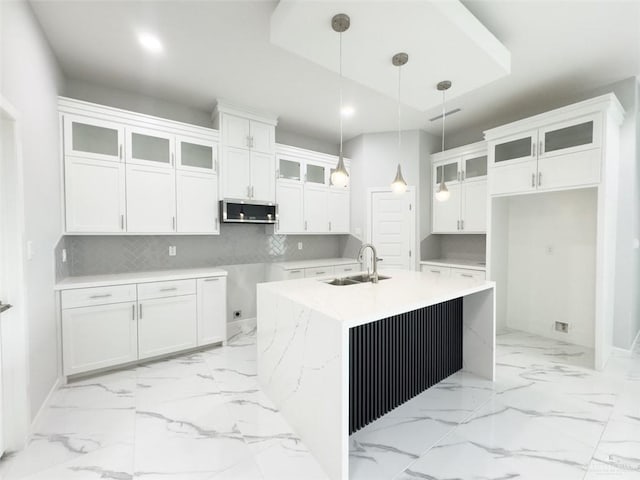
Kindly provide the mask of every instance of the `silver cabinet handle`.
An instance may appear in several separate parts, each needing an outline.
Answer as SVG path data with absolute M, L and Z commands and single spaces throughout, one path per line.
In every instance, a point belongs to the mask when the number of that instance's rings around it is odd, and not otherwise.
M 464 220 L 461 220 L 460 223 L 460 229 L 463 230 L 464 230 Z
M 123 148 L 122 144 L 119 144 L 119 158 L 121 161 L 123 157 L 122 152 L 123 154 Z
M 461 172 L 462 180 L 463 182 L 466 178 L 466 172 L 464 171 Z
M 93 295 L 88 298 L 93 299 L 108 298 L 112 296 L 112 294 L 102 294 L 98 295 Z
M 539 155 L 543 155 L 544 151 L 543 141 L 541 139 L 539 142 L 539 146 L 538 153 Z
M 219 281 L 219 278 L 207 278 L 203 280 L 206 282 Z
M 141 320 L 143 318 L 142 313 L 142 304 L 141 302 L 138 306 L 138 318 Z
M 289 271 L 289 273 L 299 273 L 302 271 L 300 270 L 293 270 Z
M 531 156 L 534 157 L 536 156 L 536 143 L 534 142 L 532 142 L 532 151 Z
M 254 187 L 252 184 L 251 189 L 251 198 L 254 198 Z
M 132 304 L 132 321 L 135 321 L 135 304 Z
M 120 215 L 121 219 L 120 217 L 121 230 L 124 230 L 125 229 L 124 222 L 124 214 L 122 214 Z
M 333 230 L 332 229 L 332 225 L 330 220 L 329 222 L 329 231 Z
M 250 147 L 253 148 L 254 148 L 254 137 L 252 136 L 249 138 L 251 139 L 251 143 Z
M 461 173 L 459 170 L 457 173 L 457 180 L 460 181 L 461 179 Z
M 160 292 L 164 292 L 175 291 L 177 290 L 177 287 L 172 287 L 168 288 L 162 288 L 161 287 Z
M 458 220 L 457 223 L 457 230 L 460 230 L 460 220 Z
M 173 167 L 175 160 L 174 154 L 172 151 L 171 156 L 171 164 Z
M 462 277 L 473 278 L 473 275 L 469 274 L 460 274 Z
M 308 223 L 305 219 L 304 225 L 305 231 L 308 229 Z
M 327 273 L 324 271 L 319 271 L 315 273 L 317 274 L 315 275 L 323 275 Z
M 347 268 L 343 269 L 343 272 L 349 272 L 353 270 L 352 268 Z
M 441 271 L 437 270 L 430 270 L 431 273 L 434 273 L 441 274 Z
M 541 186 L 542 184 L 542 174 L 540 171 L 538 174 L 538 186 Z
M 172 229 L 175 230 L 176 228 L 176 219 L 174 215 L 172 218 Z
M 535 173 L 532 173 L 531 182 L 531 187 L 535 187 Z
M 246 146 L 250 148 L 251 146 L 251 142 L 250 140 L 251 138 L 248 134 L 246 137 Z

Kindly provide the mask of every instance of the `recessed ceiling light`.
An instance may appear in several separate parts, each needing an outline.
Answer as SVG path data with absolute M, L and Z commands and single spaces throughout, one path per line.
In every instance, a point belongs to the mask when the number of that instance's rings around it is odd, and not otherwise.
M 346 105 L 345 107 L 344 105 L 341 111 L 343 117 L 348 117 L 352 116 L 355 112 L 355 108 L 351 106 Z
M 148 33 L 138 33 L 138 40 L 141 46 L 146 50 L 152 53 L 157 54 L 161 53 L 164 49 L 162 44 L 158 37 L 152 34 Z

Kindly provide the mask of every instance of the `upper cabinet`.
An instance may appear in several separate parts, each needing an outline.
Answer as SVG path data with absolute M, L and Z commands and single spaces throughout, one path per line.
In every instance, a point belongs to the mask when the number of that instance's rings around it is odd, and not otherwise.
M 219 102 L 214 115 L 214 122 L 220 127 L 222 160 L 221 164 L 221 198 L 241 200 L 275 202 L 275 127 L 278 121 L 274 118 L 260 116 L 239 110 L 223 102 Z
M 487 190 L 487 151 L 485 142 L 476 143 L 434 154 L 431 156 L 433 169 L 432 228 L 432 233 L 470 233 L 477 234 L 486 232 Z M 435 196 L 443 178 L 450 193 L 449 199 L 445 201 L 438 201 Z
M 65 232 L 71 234 L 181 233 L 194 234 L 219 234 L 217 156 L 217 131 L 60 97 L 64 172 Z
M 609 96 L 603 96 L 484 132 L 489 144 L 490 188 L 490 195 L 504 195 L 538 191 L 555 190 L 596 185 L 600 182 L 603 155 L 602 140 L 607 107 L 612 101 Z

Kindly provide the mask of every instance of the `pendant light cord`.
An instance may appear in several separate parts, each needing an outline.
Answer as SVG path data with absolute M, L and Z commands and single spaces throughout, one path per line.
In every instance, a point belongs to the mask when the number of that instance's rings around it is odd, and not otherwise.
M 397 107 L 398 119 L 398 155 L 399 153 L 398 161 L 399 166 L 402 157 L 401 152 L 401 101 L 400 97 L 401 89 L 401 71 L 402 67 L 401 64 L 398 68 L 398 103 Z
M 343 94 L 342 87 L 343 89 L 342 59 L 342 31 L 339 34 L 339 111 L 340 123 L 339 121 L 340 129 L 340 146 L 339 153 L 341 159 L 343 155 Z
M 446 90 L 442 90 L 442 135 L 441 144 L 442 146 L 441 151 L 444 151 L 445 143 L 445 120 L 446 116 L 445 107 L 445 94 Z

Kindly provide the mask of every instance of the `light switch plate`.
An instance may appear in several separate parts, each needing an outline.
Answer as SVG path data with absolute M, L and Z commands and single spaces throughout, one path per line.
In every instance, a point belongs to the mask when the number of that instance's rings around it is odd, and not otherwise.
M 169 246 L 169 256 L 176 256 L 177 252 L 177 250 L 176 246 Z
M 303 248 L 303 242 L 298 242 L 298 250 L 302 250 Z

